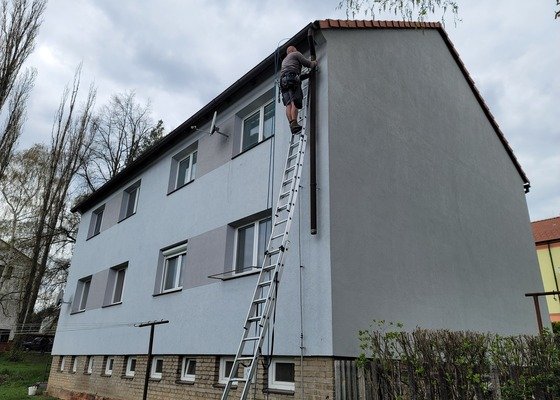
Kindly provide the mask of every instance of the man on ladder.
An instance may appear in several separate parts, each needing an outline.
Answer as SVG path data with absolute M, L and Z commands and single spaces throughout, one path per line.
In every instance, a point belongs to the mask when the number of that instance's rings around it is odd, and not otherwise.
M 297 122 L 298 110 L 302 108 L 303 95 L 300 78 L 302 66 L 313 68 L 317 66 L 317 61 L 308 60 L 297 50 L 295 46 L 289 46 L 287 49 L 287 55 L 282 62 L 280 78 L 280 88 L 282 95 L 282 99 L 283 103 L 286 107 L 286 114 L 292 134 L 297 134 L 303 129 Z

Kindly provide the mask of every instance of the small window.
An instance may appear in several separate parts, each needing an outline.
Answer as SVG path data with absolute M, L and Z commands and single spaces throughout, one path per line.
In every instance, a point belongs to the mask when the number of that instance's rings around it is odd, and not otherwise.
M 130 377 L 134 377 L 135 373 L 136 365 L 137 360 L 136 357 L 130 356 L 128 357 L 127 358 L 126 365 L 125 376 Z
M 123 291 L 126 272 L 127 268 L 126 267 L 115 268 L 111 271 L 114 275 L 114 277 L 111 300 L 111 304 L 119 304 L 122 300 L 122 295 Z
M 91 284 L 91 277 L 81 279 L 78 283 L 77 290 L 76 289 L 77 311 L 84 311 L 86 308 L 90 288 Z
M 161 357 L 154 357 L 152 360 L 150 377 L 154 379 L 160 379 L 162 378 L 163 370 L 163 358 Z
M 86 368 L 85 373 L 88 374 L 92 374 L 93 370 L 93 365 L 94 357 L 92 356 L 87 356 L 86 363 Z
M 107 376 L 111 376 L 113 372 L 114 362 L 114 357 L 112 356 L 106 358 L 104 374 Z
M 138 181 L 132 185 L 124 190 L 122 202 L 121 207 L 120 218 L 118 219 L 123 220 L 131 216 L 136 213 L 137 207 L 140 188 L 140 181 Z
M 181 369 L 181 375 L 180 379 L 183 381 L 193 382 L 195 380 L 196 370 L 196 360 L 191 358 L 185 357 L 182 358 Z
M 178 246 L 161 252 L 163 253 L 163 264 L 161 286 L 160 292 L 162 293 L 170 291 L 174 291 L 182 288 L 182 271 L 183 271 L 186 259 L 186 244 Z
M 66 356 L 61 356 L 60 361 L 59 369 L 61 372 L 64 371 L 65 368 Z
M 78 361 L 76 356 L 72 356 L 71 361 L 71 365 L 72 365 L 71 369 L 72 373 L 76 373 L 77 371 L 77 365 Z
M 269 217 L 238 228 L 236 232 L 235 257 L 234 256 L 236 273 L 240 273 L 248 271 L 258 267 L 262 264 L 271 229 L 271 218 Z
M 242 145 L 241 151 L 246 150 L 274 134 L 275 124 L 275 105 L 274 101 L 271 101 L 261 107 L 242 120 Z
M 295 364 L 291 362 L 279 360 L 273 360 L 269 369 L 269 377 L 268 384 L 269 388 L 274 389 L 287 390 L 291 391 L 295 391 Z
M 105 205 L 104 205 L 93 211 L 91 219 L 89 233 L 88 238 L 96 235 L 100 233 L 102 225 L 104 211 Z
M 4 329 L 0 329 L 0 343 L 5 343 L 9 341 L 10 334 L 10 330 Z
M 223 384 L 227 384 L 234 362 L 234 357 L 220 357 L 219 375 L 219 379 L 218 383 Z M 235 376 L 237 379 L 240 375 L 239 373 L 242 368 L 243 367 L 239 367 Z M 232 384 L 236 385 L 236 381 Z M 243 370 L 244 374 L 246 372 Z

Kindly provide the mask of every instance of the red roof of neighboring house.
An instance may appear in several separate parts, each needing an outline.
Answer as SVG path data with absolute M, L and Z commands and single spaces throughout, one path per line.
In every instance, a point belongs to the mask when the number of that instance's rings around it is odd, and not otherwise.
M 560 240 L 560 217 L 555 217 L 548 219 L 532 222 L 532 226 L 535 243 L 553 241 Z

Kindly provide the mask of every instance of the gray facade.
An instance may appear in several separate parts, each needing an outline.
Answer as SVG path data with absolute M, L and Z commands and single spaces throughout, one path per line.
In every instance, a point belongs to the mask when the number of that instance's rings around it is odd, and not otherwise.
M 367 327 L 373 318 L 402 322 L 407 327 L 465 329 L 506 333 L 535 332 L 534 314 L 523 293 L 541 289 L 521 178 L 437 30 L 324 30 L 318 34 L 317 123 L 318 235 L 309 235 L 309 164 L 305 165 L 297 213 L 290 235 L 291 246 L 279 291 L 274 344 L 274 354 L 299 355 L 302 323 L 306 356 L 356 356 L 358 352 L 357 330 Z M 83 212 L 65 298 L 73 303 L 62 307 L 53 355 L 145 354 L 149 331 L 132 325 L 140 321 L 168 319 L 171 323 L 157 327 L 154 354 L 232 355 L 236 350 L 257 275 L 218 280 L 207 277 L 234 269 L 235 231 L 252 216 L 266 215 L 275 203 L 290 133 L 282 105 L 276 102 L 273 72 L 269 69 L 262 80 L 219 106 L 218 126 L 230 136 L 208 135 L 209 123 L 185 136 L 130 175 L 128 180 Z M 275 103 L 275 135 L 241 153 L 242 119 L 271 100 Z M 181 290 L 162 293 L 162 258 L 173 245 L 186 249 Z M 182 156 L 197 149 L 195 179 L 176 190 L 173 186 L 178 163 Z M 136 213 L 122 220 L 124 191 L 140 180 Z M 127 263 L 121 303 L 109 304 L 116 267 Z M 79 280 L 93 277 L 84 311 L 77 307 Z M 100 232 L 92 236 L 92 213 L 105 205 Z

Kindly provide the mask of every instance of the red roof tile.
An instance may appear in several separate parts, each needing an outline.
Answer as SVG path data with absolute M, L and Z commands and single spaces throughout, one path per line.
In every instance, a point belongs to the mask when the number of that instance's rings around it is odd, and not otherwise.
M 532 226 L 535 243 L 553 241 L 560 240 L 560 217 L 555 217 L 548 219 L 532 222 Z

